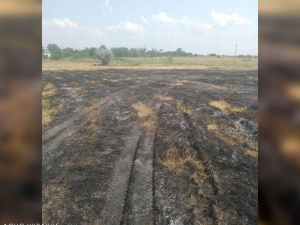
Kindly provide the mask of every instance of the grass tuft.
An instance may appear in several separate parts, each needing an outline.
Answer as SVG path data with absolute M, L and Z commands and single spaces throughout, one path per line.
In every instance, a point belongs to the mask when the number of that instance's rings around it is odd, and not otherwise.
M 183 103 L 183 102 L 179 100 L 177 101 L 176 102 L 176 106 L 178 110 L 190 115 L 191 113 L 192 115 L 192 111 L 188 105 Z
M 43 97 L 49 97 L 53 96 L 57 94 L 58 90 L 53 84 L 49 83 L 47 83 L 44 88 L 42 94 Z
M 218 128 L 216 124 L 214 122 L 213 124 L 209 124 L 207 127 L 207 128 L 209 131 L 218 130 Z
M 243 108 L 235 107 L 224 101 L 212 101 L 208 104 L 211 106 L 219 109 L 224 113 L 227 115 L 234 113 L 241 113 L 246 111 L 247 109 L 247 107 L 241 107 Z
M 212 132 L 216 138 L 217 138 L 221 141 L 226 145 L 230 147 L 234 147 L 238 148 L 243 151 L 244 154 L 250 155 L 254 157 L 257 157 L 257 151 L 258 149 L 257 142 L 249 137 L 242 133 L 240 133 L 231 128 L 228 124 L 222 123 L 218 123 L 217 125 L 216 121 L 210 118 L 207 118 L 207 127 L 208 131 Z
M 193 151 L 189 149 L 186 149 L 180 150 L 174 146 L 171 146 L 164 154 L 162 158 L 159 159 L 160 166 L 161 165 L 165 167 L 169 170 L 173 171 L 177 173 L 182 173 L 188 170 L 190 164 L 199 170 L 203 171 L 203 166 L 202 164 L 197 158 L 196 152 Z
M 150 131 L 155 129 L 156 125 L 156 121 L 157 119 L 155 114 L 153 110 L 146 105 L 140 102 L 136 103 L 135 103 L 131 106 L 138 112 L 138 116 L 142 121 L 142 125 L 143 129 Z
M 154 97 L 154 98 L 164 101 L 172 101 L 173 99 L 174 98 L 164 95 L 155 94 Z
M 52 123 L 52 117 L 56 114 L 61 110 L 63 109 L 63 105 L 62 104 L 58 104 L 60 105 L 54 107 L 52 103 L 51 105 L 51 101 L 52 100 L 48 99 L 54 96 L 58 93 L 58 89 L 52 84 L 51 83 L 47 83 L 44 88 L 42 94 L 42 125 L 48 125 Z

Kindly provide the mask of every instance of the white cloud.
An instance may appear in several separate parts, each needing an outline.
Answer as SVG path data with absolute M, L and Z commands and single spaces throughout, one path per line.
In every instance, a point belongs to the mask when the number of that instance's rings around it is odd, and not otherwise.
M 52 30 L 62 32 L 81 33 L 89 35 L 101 36 L 104 34 L 103 33 L 99 28 L 95 28 L 80 26 L 77 22 L 71 21 L 71 20 L 67 18 L 61 19 L 53 18 L 55 19 L 47 20 L 42 20 L 42 23 L 43 29 L 48 30 Z
M 46 21 L 44 20 L 42 21 L 42 25 L 45 26 L 52 26 L 61 28 L 65 28 L 69 27 L 74 28 L 79 27 L 78 24 L 79 23 L 74 22 L 67 18 L 63 18 L 65 19 L 54 19 Z
M 177 19 L 170 17 L 164 12 L 161 12 L 155 15 L 152 15 L 152 19 L 148 20 L 143 16 L 141 16 L 141 17 L 144 22 L 144 23 L 148 24 L 152 23 L 155 27 L 159 27 L 160 29 L 164 29 L 168 28 L 173 30 L 171 31 L 174 32 L 174 29 L 177 29 L 177 32 L 185 32 L 181 30 L 184 29 L 192 31 L 209 31 L 212 27 L 213 26 L 209 24 L 193 18 L 185 17 L 180 18 L 182 19 Z
M 118 33 L 135 33 L 144 32 L 145 30 L 143 26 L 133 23 L 127 21 L 123 21 L 116 25 L 112 25 L 105 27 L 105 30 L 109 32 Z
M 60 19 L 54 18 L 56 19 L 46 20 L 42 20 L 43 34 L 43 44 L 54 43 L 60 44 L 65 46 L 80 45 L 80 46 L 85 44 L 83 40 L 87 40 L 92 41 L 96 43 L 104 36 L 103 32 L 98 28 L 94 27 L 87 27 L 79 25 L 77 22 L 72 21 L 69 19 Z M 84 47 L 86 46 L 81 46 Z
M 213 10 L 211 14 L 214 20 L 217 25 L 224 26 L 228 24 L 241 25 L 245 24 L 247 25 L 251 25 L 252 23 L 248 18 L 240 16 L 239 14 L 234 14 L 228 15 L 230 14 L 219 13 Z
M 196 19 L 189 18 L 187 17 L 183 17 L 180 21 L 180 23 L 183 27 L 196 30 L 203 30 L 207 31 L 211 29 L 212 25 L 205 23 Z
M 165 12 L 161 12 L 155 15 L 152 15 L 152 18 L 163 23 L 170 24 L 176 24 L 177 22 L 176 20 L 168 16 L 167 15 Z
M 104 0 L 104 2 L 102 6 L 103 9 L 109 9 L 107 10 L 112 11 L 112 8 L 110 4 L 110 0 Z

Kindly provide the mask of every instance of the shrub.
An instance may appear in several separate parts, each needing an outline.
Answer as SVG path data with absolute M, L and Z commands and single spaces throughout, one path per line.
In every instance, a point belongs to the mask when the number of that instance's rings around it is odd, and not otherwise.
M 51 59 L 57 60 L 62 58 L 62 50 L 57 46 L 59 45 L 53 44 L 48 44 L 47 48 L 51 53 Z
M 95 53 L 94 55 L 96 59 L 100 59 L 101 60 L 103 65 L 109 65 L 111 58 L 112 60 L 112 56 L 113 56 L 111 51 L 104 49 L 99 48 Z

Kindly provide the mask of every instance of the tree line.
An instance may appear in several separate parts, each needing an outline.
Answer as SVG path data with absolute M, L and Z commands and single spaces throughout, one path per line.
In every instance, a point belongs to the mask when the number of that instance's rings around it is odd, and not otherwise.
M 100 58 L 99 54 L 106 55 L 107 58 L 109 54 L 110 55 L 116 57 L 158 57 L 162 56 L 173 57 L 186 57 L 201 56 L 224 57 L 233 57 L 226 55 L 220 55 L 213 53 L 207 55 L 203 55 L 195 54 L 189 52 L 185 52 L 182 48 L 177 48 L 176 51 L 165 51 L 162 49 L 158 49 L 160 50 L 154 49 L 148 50 L 145 48 L 137 48 L 115 47 L 109 49 L 104 45 L 102 45 L 98 48 L 94 47 L 86 48 L 82 50 L 74 49 L 69 47 L 62 49 L 56 44 L 48 44 L 47 47 L 51 54 L 51 59 L 57 60 L 63 58 L 72 58 L 76 59 L 89 58 Z M 248 55 L 239 55 L 236 57 L 243 58 L 255 58 L 258 56 Z M 45 49 L 43 46 L 43 54 Z M 45 55 L 44 58 L 48 58 Z

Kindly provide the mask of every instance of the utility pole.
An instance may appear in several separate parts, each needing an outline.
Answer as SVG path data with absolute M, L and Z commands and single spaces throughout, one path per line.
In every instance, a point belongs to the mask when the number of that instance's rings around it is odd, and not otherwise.
M 63 45 L 62 47 L 62 60 L 63 58 Z
M 237 49 L 237 45 L 236 43 L 235 53 L 234 60 L 234 64 L 235 62 L 236 55 Z

